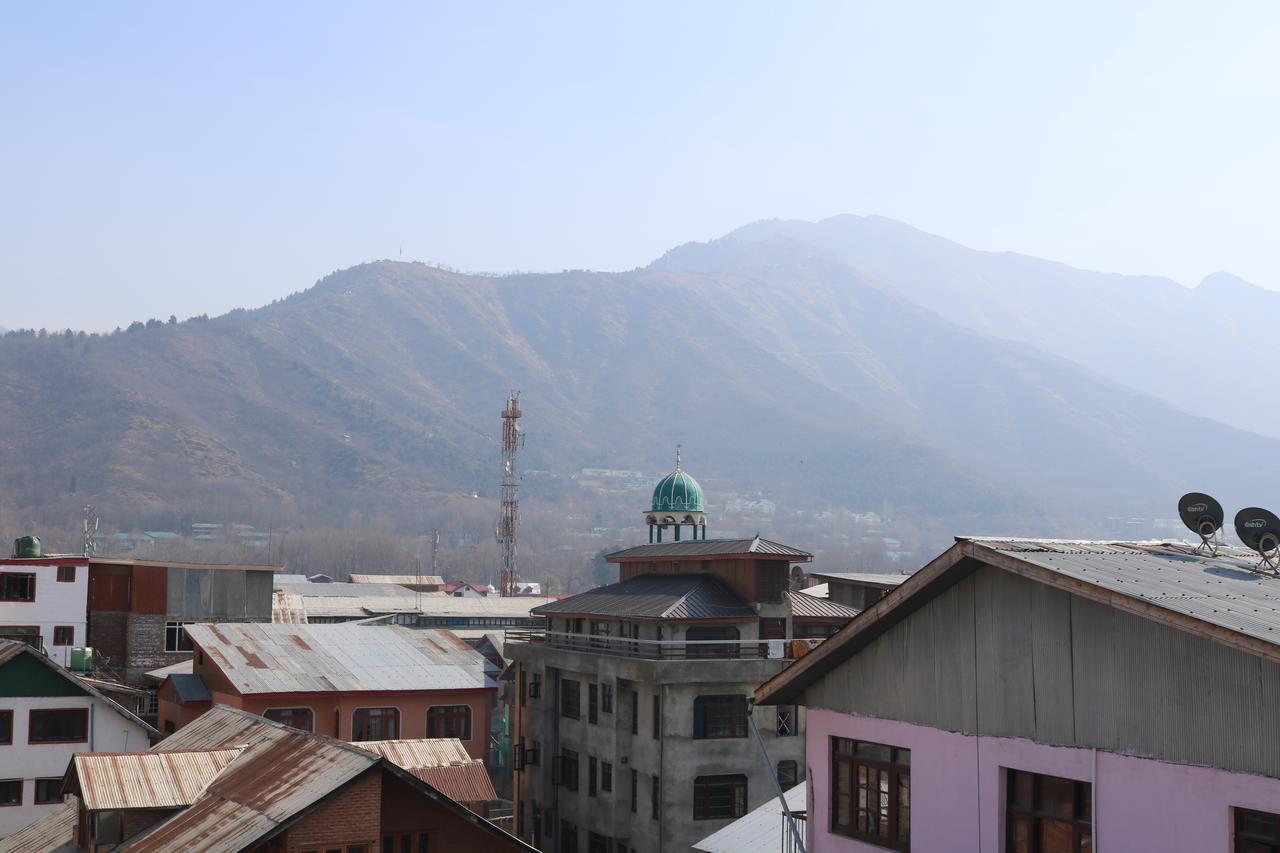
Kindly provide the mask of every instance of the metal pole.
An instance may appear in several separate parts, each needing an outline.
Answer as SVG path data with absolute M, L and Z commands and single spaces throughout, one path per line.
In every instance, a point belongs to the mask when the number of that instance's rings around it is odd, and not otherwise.
M 786 802 L 784 793 L 777 779 L 773 765 L 769 758 L 764 742 L 754 722 L 754 701 L 748 699 L 747 718 L 749 726 L 759 747 L 760 753 L 770 780 L 775 790 L 784 815 L 784 819 L 789 827 L 799 853 L 806 853 L 802 836 L 796 826 L 796 822 Z

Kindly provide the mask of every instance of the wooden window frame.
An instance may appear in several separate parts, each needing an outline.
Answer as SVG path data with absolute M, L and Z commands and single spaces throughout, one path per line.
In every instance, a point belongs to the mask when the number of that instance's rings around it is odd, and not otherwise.
M 74 626 L 59 625 L 54 627 L 52 645 L 58 647 L 73 646 L 75 633 Z M 63 638 L 61 632 L 66 632 L 70 636 Z
M 17 779 L 0 779 L 0 785 L 12 785 L 16 784 L 17 796 L 16 801 L 8 801 L 0 800 L 0 808 L 21 807 L 24 805 L 25 797 L 25 785 L 23 779 L 19 778 Z
M 612 714 L 614 707 L 614 689 L 612 684 L 602 683 L 600 686 L 600 712 Z
M 1089 782 L 1013 768 L 1004 768 L 1004 779 L 1006 787 L 1005 804 L 1005 849 L 1012 852 L 1017 849 L 1015 834 L 1019 820 L 1027 821 L 1028 827 L 1029 853 L 1040 853 L 1040 834 L 1037 830 L 1042 821 L 1051 821 L 1071 824 L 1071 851 L 1081 850 L 1081 842 L 1086 837 L 1092 840 L 1093 830 L 1091 816 L 1091 786 Z M 1072 813 L 1068 815 L 1042 806 L 1041 799 L 1042 786 L 1045 781 L 1072 785 Z M 1014 801 L 1017 797 L 1017 781 L 1019 777 L 1027 777 L 1032 800 L 1030 804 Z
M 1232 850 L 1238 853 L 1255 850 L 1264 845 L 1269 845 L 1272 851 L 1280 849 L 1280 814 L 1234 806 L 1231 814 L 1232 836 Z M 1241 828 L 1241 816 L 1249 816 L 1261 822 L 1270 822 L 1272 828 L 1268 836 L 1264 837 L 1261 833 Z
M 588 723 L 593 724 L 597 724 L 599 719 L 599 706 L 598 685 L 594 681 L 587 684 L 588 708 Z
M 4 737 L 0 741 L 0 745 L 12 745 L 13 741 L 14 719 L 14 712 L 10 709 L 0 710 L 0 720 L 7 720 L 7 732 Z
M 693 812 L 693 820 L 735 820 L 745 815 L 748 810 L 748 777 L 744 774 L 718 774 L 716 775 L 699 776 L 694 779 L 692 804 Z M 729 808 L 727 813 L 713 812 L 711 799 L 718 799 L 728 796 Z M 724 788 L 729 789 L 726 795 Z
M 702 696 L 697 696 L 694 701 L 693 740 L 731 739 L 746 738 L 748 734 L 748 720 L 749 706 L 746 697 L 740 694 L 713 694 Z
M 20 572 L 0 572 L 0 602 L 11 603 L 34 603 L 37 599 L 37 577 L 36 573 Z M 14 579 L 15 584 L 19 578 L 27 580 L 29 597 L 10 597 L 9 587 L 10 579 Z
M 310 732 L 315 732 L 315 716 L 313 708 L 293 706 L 295 707 L 270 708 L 263 710 L 263 717 L 273 722 L 279 723 L 301 731 Z M 307 726 L 305 727 L 295 725 L 291 720 L 305 714 Z
M 33 803 L 37 805 L 59 804 L 63 802 L 63 797 L 61 791 L 61 786 L 63 781 L 63 777 L 47 777 L 34 779 Z M 41 798 L 41 791 L 42 783 L 47 786 L 50 782 L 56 786 L 56 790 L 52 798 Z
M 59 583 L 73 583 L 76 581 L 77 569 L 76 565 L 61 565 L 57 567 L 55 580 Z M 70 573 L 70 577 L 64 577 L 64 573 L 68 569 Z
M 85 708 L 36 708 L 29 711 L 27 740 L 28 744 L 42 745 L 47 744 L 87 743 L 89 739 L 89 710 Z M 83 736 L 70 738 L 54 738 L 34 739 L 36 718 L 38 714 L 77 715 L 83 720 Z
M 401 710 L 395 706 L 379 706 L 377 707 L 364 707 L 353 709 L 351 716 L 351 742 L 360 742 L 378 740 L 399 740 L 403 730 L 401 724 Z M 364 712 L 366 719 L 371 718 L 368 712 L 395 712 L 391 714 L 378 713 L 377 717 L 388 717 L 394 719 L 395 729 L 390 735 L 384 734 L 379 737 L 363 737 L 357 738 L 357 721 Z
M 581 683 L 574 679 L 561 678 L 560 683 L 560 716 L 569 719 L 581 719 Z M 567 701 L 571 695 L 573 702 Z
M 910 750 L 892 745 L 832 736 L 830 740 L 829 753 L 831 761 L 830 808 L 829 830 L 834 834 L 859 840 L 888 849 L 910 851 Z M 871 829 L 869 817 L 867 830 L 858 827 L 860 812 L 873 813 L 871 800 L 860 806 L 860 777 L 868 780 L 873 772 L 878 783 L 881 772 L 887 775 L 887 835 Z M 839 785 L 841 767 L 849 766 L 848 776 L 850 781 L 848 814 L 850 822 L 842 825 L 839 820 L 839 803 L 842 796 Z M 905 778 L 907 793 L 905 833 L 902 818 L 901 784 Z M 888 760 L 868 755 L 873 750 L 889 750 Z M 865 753 L 858 754 L 858 746 L 868 747 Z M 848 751 L 841 751 L 842 744 L 849 744 Z M 884 790 L 886 786 L 877 786 L 877 789 Z M 880 809 L 873 809 L 878 816 Z
M 456 738 L 469 742 L 472 738 L 472 709 L 470 705 L 462 704 L 431 706 L 426 711 L 427 738 Z

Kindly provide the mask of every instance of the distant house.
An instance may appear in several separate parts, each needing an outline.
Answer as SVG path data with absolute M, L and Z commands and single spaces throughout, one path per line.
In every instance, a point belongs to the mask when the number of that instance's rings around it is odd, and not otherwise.
M 88 559 L 81 556 L 51 556 L 36 558 L 0 558 L 0 638 L 17 640 L 46 651 L 50 657 L 63 666 L 71 666 L 71 648 L 88 646 L 86 615 L 89 585 Z
M 1184 544 L 964 538 L 864 611 L 830 639 L 756 689 L 756 705 L 807 708 L 808 849 L 820 851 L 1069 851 L 1096 850 L 1206 853 L 1280 850 L 1280 734 L 1271 710 L 1280 707 L 1280 578 L 1257 571 L 1256 553 L 1222 545 L 1213 557 Z
M 246 712 L 218 706 L 191 725 L 147 751 L 76 755 L 61 781 L 70 802 L 9 840 L 16 850 L 88 850 L 117 849 L 140 853 L 152 851 L 358 851 L 529 851 L 533 850 L 442 792 L 441 786 L 424 780 L 431 768 L 406 769 L 398 764 L 398 749 L 370 750 L 266 720 Z M 422 745 L 410 745 L 410 757 L 422 757 Z
M 24 642 L 0 640 L 0 839 L 57 810 L 62 803 L 61 778 L 73 754 L 84 750 L 115 751 L 146 748 L 158 733 L 143 721 Z
M 488 584 L 465 582 L 450 582 L 444 585 L 444 591 L 449 595 L 456 597 L 485 597 L 490 594 L 491 588 Z
M 486 759 L 491 701 L 497 685 L 485 675 L 485 657 L 447 631 L 414 630 L 386 625 L 245 624 L 187 625 L 186 630 L 195 651 L 191 674 L 171 673 L 158 693 L 160 728 L 167 733 L 181 729 L 216 704 L 225 704 L 303 729 L 351 741 L 449 737 L 461 740 L 472 757 Z
M 518 582 L 516 590 L 516 594 L 522 596 L 541 596 L 543 595 L 541 582 Z

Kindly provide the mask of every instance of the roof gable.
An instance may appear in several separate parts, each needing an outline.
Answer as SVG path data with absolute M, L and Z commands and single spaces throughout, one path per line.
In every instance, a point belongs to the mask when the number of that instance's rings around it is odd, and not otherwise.
M 674 561 L 719 558 L 750 557 L 792 562 L 806 562 L 812 559 L 811 553 L 756 536 L 750 539 L 713 539 L 651 544 L 638 546 L 607 555 L 606 560 L 613 562 L 656 560 Z
M 632 619 L 699 620 L 717 619 L 746 620 L 756 618 L 755 610 L 735 591 L 716 575 L 702 573 L 681 574 L 647 574 L 591 590 L 535 608 L 532 612 L 538 615 L 564 615 L 601 616 Z

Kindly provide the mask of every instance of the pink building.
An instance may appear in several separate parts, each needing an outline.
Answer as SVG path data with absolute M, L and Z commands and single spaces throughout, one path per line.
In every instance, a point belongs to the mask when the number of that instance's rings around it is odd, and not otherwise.
M 758 688 L 757 703 L 807 706 L 808 851 L 977 851 L 995 853 L 1280 851 L 1280 578 L 1254 571 L 1258 557 L 1250 550 L 1223 548 L 1212 558 L 1181 544 L 962 539 L 810 654 Z

